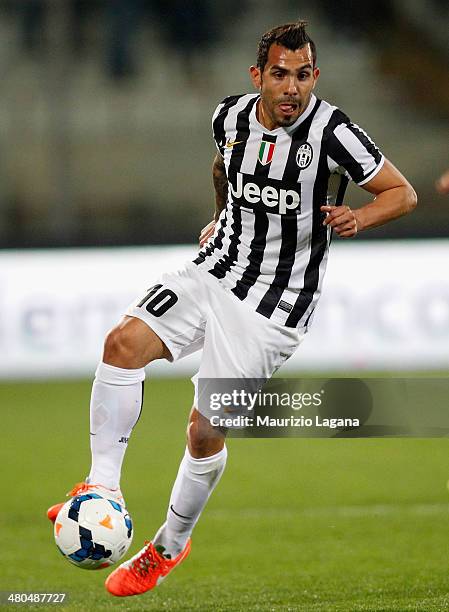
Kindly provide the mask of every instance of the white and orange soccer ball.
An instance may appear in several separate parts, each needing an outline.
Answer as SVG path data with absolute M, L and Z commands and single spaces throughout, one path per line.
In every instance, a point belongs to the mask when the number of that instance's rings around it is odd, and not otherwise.
M 132 541 L 133 533 L 132 521 L 126 509 L 116 501 L 95 493 L 85 493 L 72 498 L 64 504 L 57 516 L 54 525 L 54 533 L 56 545 L 65 558 L 78 567 L 85 569 L 99 569 L 111 566 L 122 558 L 127 551 Z

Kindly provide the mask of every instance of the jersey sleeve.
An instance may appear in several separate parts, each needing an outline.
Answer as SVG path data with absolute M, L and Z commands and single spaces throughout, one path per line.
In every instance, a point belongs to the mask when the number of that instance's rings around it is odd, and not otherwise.
M 226 140 L 225 119 L 230 108 L 238 102 L 242 95 L 234 95 L 227 97 L 218 105 L 213 114 L 212 119 L 212 130 L 214 142 L 219 153 L 223 156 Z
M 363 185 L 372 179 L 379 172 L 383 165 L 384 161 L 384 157 L 370 137 L 357 125 L 351 122 L 347 117 L 342 114 L 345 119 L 329 132 L 327 140 L 328 149 L 327 153 L 330 172 L 344 174 L 358 185 Z
M 218 152 L 223 156 L 224 149 L 225 145 L 224 134 L 224 130 L 220 128 L 220 122 L 219 120 L 221 111 L 223 110 L 226 101 L 222 101 L 216 108 L 212 116 L 212 133 L 214 142 Z

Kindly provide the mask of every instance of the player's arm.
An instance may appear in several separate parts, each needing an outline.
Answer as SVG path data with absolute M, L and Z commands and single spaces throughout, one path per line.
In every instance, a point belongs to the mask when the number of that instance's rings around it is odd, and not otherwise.
M 228 183 L 224 161 L 224 160 L 221 154 L 217 152 L 213 162 L 213 182 L 215 190 L 215 212 L 214 219 L 217 222 L 221 212 L 226 206 L 228 191 Z
M 360 231 L 379 226 L 398 218 L 410 212 L 417 206 L 417 195 L 413 188 L 407 180 L 391 162 L 386 159 L 381 169 L 374 178 L 361 187 L 375 196 L 374 200 L 356 210 L 352 210 L 347 206 L 322 206 L 321 211 L 328 213 L 323 224 L 331 226 L 340 237 L 353 237 Z
M 220 215 L 221 211 L 225 208 L 227 199 L 228 189 L 228 182 L 223 158 L 218 151 L 213 162 L 212 171 L 212 175 L 215 192 L 215 208 L 214 219 L 201 230 L 199 240 L 200 248 L 204 245 L 214 233 L 215 225 Z

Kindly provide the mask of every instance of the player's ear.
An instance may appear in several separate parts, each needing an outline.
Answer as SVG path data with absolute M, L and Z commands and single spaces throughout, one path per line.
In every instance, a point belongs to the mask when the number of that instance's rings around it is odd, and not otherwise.
M 314 90 L 317 81 L 320 74 L 320 69 L 316 67 L 313 71 L 314 81 L 313 88 Z
M 260 89 L 261 87 L 261 73 L 260 69 L 256 66 L 251 66 L 249 70 L 251 79 L 253 84 L 256 89 Z

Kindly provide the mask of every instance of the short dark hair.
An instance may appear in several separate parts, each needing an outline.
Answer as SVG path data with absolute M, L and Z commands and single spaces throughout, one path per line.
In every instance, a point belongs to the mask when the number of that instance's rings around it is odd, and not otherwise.
M 263 34 L 258 44 L 257 59 L 257 66 L 263 72 L 267 62 L 269 50 L 272 44 L 276 44 L 281 45 L 289 49 L 294 51 L 303 47 L 309 43 L 312 52 L 313 64 L 314 68 L 316 64 L 316 45 L 307 33 L 305 29 L 308 24 L 304 19 L 293 23 L 289 23 L 275 27 Z

